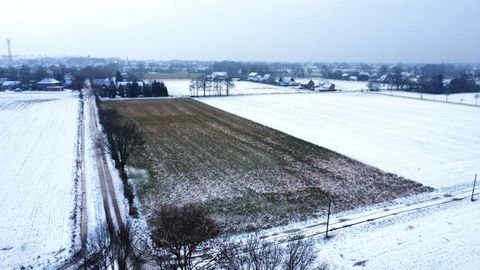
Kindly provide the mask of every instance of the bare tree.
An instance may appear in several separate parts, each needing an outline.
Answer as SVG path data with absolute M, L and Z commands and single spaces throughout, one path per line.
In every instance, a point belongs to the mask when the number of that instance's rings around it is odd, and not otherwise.
M 110 134 L 107 134 L 107 141 L 109 142 L 110 148 L 109 147 L 110 152 L 115 152 L 118 159 L 118 164 L 121 170 L 124 170 L 125 166 L 132 154 L 140 153 L 143 148 L 145 143 L 142 132 L 140 131 L 134 123 L 122 123 L 120 124 L 115 124 L 112 129 Z
M 315 268 L 313 266 L 316 259 L 316 256 L 314 248 L 314 243 L 311 241 L 304 241 L 298 240 L 288 244 L 285 251 L 286 256 L 283 265 L 283 269 L 288 270 L 310 270 Z
M 194 269 L 192 261 L 192 257 L 199 247 L 220 234 L 221 230 L 214 220 L 209 217 L 206 209 L 200 206 L 194 205 L 187 205 L 182 207 L 163 206 L 154 216 L 151 221 L 152 228 L 152 239 L 157 246 L 164 249 L 174 257 L 175 263 L 178 268 L 183 270 Z
M 282 262 L 283 254 L 283 250 L 280 246 L 260 241 L 257 237 L 253 237 L 248 238 L 245 244 L 240 248 L 231 248 L 223 268 L 230 270 L 273 270 L 280 269 Z
M 123 170 L 129 159 L 133 154 L 138 153 L 144 148 L 145 142 L 143 138 L 143 134 L 134 123 L 123 123 L 120 118 L 116 110 L 112 109 L 102 109 L 100 118 L 103 126 L 106 133 L 106 137 L 103 143 L 116 162 L 117 167 Z
M 88 244 L 84 255 L 82 265 L 79 269 L 110 269 L 115 270 L 115 256 L 112 250 L 112 244 L 107 224 L 104 223 L 98 226 L 95 230 L 92 235 L 88 240 Z
M 124 229 L 117 231 L 109 229 L 107 224 L 103 224 L 97 227 L 89 241 L 81 269 L 114 269 L 124 270 L 133 269 L 144 262 L 144 251 L 142 246 L 136 244 L 134 240 L 134 234 L 132 228 L 131 223 L 127 222 Z
M 278 269 L 293 270 L 323 270 L 328 269 L 328 266 L 323 264 L 316 266 L 316 256 L 314 248 L 314 243 L 310 241 L 297 240 L 290 243 L 284 248 L 277 244 L 262 242 L 258 237 L 250 237 L 245 243 L 238 246 L 232 245 L 226 249 L 222 266 L 222 269 L 233 270 L 274 270 Z

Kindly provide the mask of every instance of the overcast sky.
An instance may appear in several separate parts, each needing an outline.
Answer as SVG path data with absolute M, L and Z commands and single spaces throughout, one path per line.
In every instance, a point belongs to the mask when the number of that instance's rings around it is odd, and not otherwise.
M 6 54 L 5 38 L 11 38 L 13 55 L 84 56 L 114 56 L 133 59 L 159 59 L 278 61 L 319 61 L 382 62 L 420 62 L 425 63 L 454 62 L 480 62 L 480 0 L 275 0 L 74 0 L 4 0 L 1 5 L 0 24 L 0 54 Z

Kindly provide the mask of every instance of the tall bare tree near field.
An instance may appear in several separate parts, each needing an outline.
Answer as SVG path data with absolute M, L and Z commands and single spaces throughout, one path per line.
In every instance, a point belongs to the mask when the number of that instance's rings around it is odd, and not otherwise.
M 101 116 L 102 124 L 106 133 L 106 136 L 103 142 L 112 157 L 116 161 L 116 165 L 120 170 L 124 171 L 126 165 L 132 155 L 139 153 L 144 149 L 145 142 L 143 138 L 143 134 L 134 123 L 122 123 L 115 109 L 106 109 L 102 111 Z

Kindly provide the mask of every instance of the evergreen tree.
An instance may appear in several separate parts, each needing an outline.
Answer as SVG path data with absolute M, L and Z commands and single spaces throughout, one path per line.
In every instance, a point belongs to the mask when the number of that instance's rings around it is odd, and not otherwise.
M 140 88 L 141 88 L 137 81 L 136 82 L 135 80 L 131 86 L 131 96 L 129 96 L 134 98 L 139 96 L 140 92 Z
M 131 83 L 127 83 L 125 88 L 126 96 L 126 97 L 130 97 L 129 98 L 133 96 L 132 89 L 132 85 Z
M 152 97 L 152 85 L 150 84 L 144 84 L 143 91 L 142 93 L 144 97 Z
M 121 97 L 125 97 L 126 93 L 125 86 L 122 84 L 120 84 L 118 88 L 119 96 Z
M 110 81 L 110 84 L 108 88 L 108 96 L 111 98 L 115 98 L 117 94 L 117 90 L 114 82 L 112 81 Z
M 116 82 L 122 82 L 124 79 L 119 70 L 118 72 L 117 70 L 116 75 Z

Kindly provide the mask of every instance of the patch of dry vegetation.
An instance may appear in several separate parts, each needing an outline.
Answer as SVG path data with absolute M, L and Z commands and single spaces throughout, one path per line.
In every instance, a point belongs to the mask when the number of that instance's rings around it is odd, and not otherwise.
M 138 163 L 152 173 L 151 180 L 138 184 L 141 199 L 148 213 L 163 205 L 197 203 L 205 205 L 216 220 L 220 222 L 227 231 L 243 231 L 283 224 L 293 221 L 324 214 L 330 197 L 334 199 L 337 211 L 376 203 L 430 190 L 418 183 L 382 171 L 323 148 L 190 99 L 174 99 L 170 100 L 153 100 L 110 102 L 105 105 L 116 107 L 121 116 L 138 124 L 146 135 L 147 149 Z

